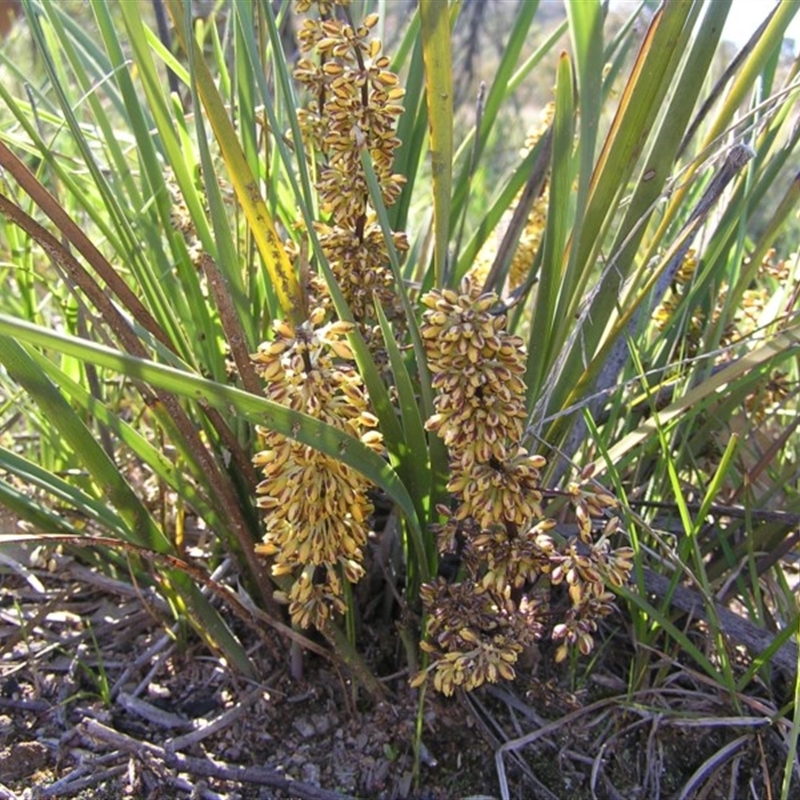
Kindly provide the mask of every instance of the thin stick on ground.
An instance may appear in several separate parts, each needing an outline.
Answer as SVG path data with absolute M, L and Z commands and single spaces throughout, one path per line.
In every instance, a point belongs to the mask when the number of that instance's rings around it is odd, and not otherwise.
M 121 733 L 95 720 L 86 718 L 79 726 L 79 730 L 89 737 L 130 753 L 138 759 L 152 764 L 154 760 L 160 762 L 166 767 L 179 770 L 193 776 L 260 785 L 284 790 L 303 800 L 354 800 L 351 796 L 320 788 L 289 778 L 283 773 L 276 770 L 259 767 L 244 767 L 206 758 L 188 757 L 150 743 L 139 740 Z

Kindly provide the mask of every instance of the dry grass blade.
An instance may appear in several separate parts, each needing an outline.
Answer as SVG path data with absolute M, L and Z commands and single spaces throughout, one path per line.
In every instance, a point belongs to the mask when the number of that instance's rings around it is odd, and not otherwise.
M 689 779 L 676 800 L 688 800 L 693 797 L 697 797 L 703 782 L 710 778 L 728 761 L 745 747 L 751 738 L 752 734 L 745 734 L 730 742 L 702 764 Z
M 496 750 L 496 763 L 502 798 L 512 797 L 503 757 L 510 752 L 521 758 L 523 748 L 530 748 L 524 770 L 533 769 L 536 783 L 546 775 L 545 796 L 566 797 L 580 785 L 594 798 L 661 797 L 700 797 L 696 792 L 704 786 L 720 788 L 723 767 L 733 759 L 731 792 L 741 791 L 751 776 L 758 781 L 761 743 L 787 726 L 774 706 L 767 703 L 753 704 L 747 696 L 740 698 L 752 715 L 724 713 L 735 706 L 708 677 L 686 671 L 673 674 L 672 686 L 609 697 L 567 713 L 555 711 L 560 717 L 549 722 L 535 720 L 536 730 L 508 741 Z M 769 763 L 775 764 L 777 750 L 784 752 L 786 746 L 770 747 Z M 514 710 L 528 716 L 518 698 L 513 704 Z M 495 718 L 493 728 L 502 735 L 501 721 Z M 488 694 L 507 703 L 507 699 L 494 690 Z M 558 754 L 558 770 L 551 768 L 554 753 Z M 535 697 L 540 690 L 532 689 L 529 693 Z
M 511 752 L 515 752 L 545 736 L 554 733 L 574 722 L 597 711 L 617 703 L 620 698 L 608 698 L 596 702 L 577 711 L 571 713 L 528 734 L 506 742 L 496 751 L 495 758 L 501 793 L 503 800 L 510 800 L 511 797 L 504 762 L 504 755 Z
M 466 704 L 482 729 L 485 735 L 496 749 L 507 737 L 499 721 L 486 707 L 476 695 L 466 692 L 463 696 Z M 537 798 L 544 800 L 557 800 L 556 796 L 539 780 L 522 757 L 517 753 L 511 753 L 514 760 L 514 766 L 522 772 L 535 790 Z M 502 696 L 503 701 L 513 705 L 520 710 L 526 706 L 520 701 L 510 700 L 511 695 Z M 490 685 L 489 691 L 495 688 Z

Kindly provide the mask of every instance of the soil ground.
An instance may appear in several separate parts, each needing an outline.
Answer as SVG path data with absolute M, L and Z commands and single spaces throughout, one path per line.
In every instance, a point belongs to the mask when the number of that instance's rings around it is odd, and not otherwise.
M 545 652 L 535 674 L 521 675 L 513 685 L 487 687 L 471 695 L 445 699 L 430 691 L 425 696 L 418 775 L 414 774 L 418 695 L 408 689 L 405 672 L 382 679 L 388 695 L 384 703 L 369 702 L 339 669 L 317 655 L 305 657 L 305 681 L 290 679 L 285 645 L 277 640 L 274 650 L 232 621 L 263 678 L 257 683 L 239 677 L 189 633 L 166 629 L 152 597 L 61 555 L 41 567 L 0 572 L 0 798 L 332 798 L 500 798 L 503 784 L 510 798 L 755 798 L 780 796 L 787 732 L 768 689 L 731 701 L 689 667 L 663 661 L 662 669 L 671 674 L 656 687 L 629 697 L 624 679 L 634 656 L 621 645 L 600 649 L 603 666 L 580 692 L 568 690 L 568 671 L 556 672 Z

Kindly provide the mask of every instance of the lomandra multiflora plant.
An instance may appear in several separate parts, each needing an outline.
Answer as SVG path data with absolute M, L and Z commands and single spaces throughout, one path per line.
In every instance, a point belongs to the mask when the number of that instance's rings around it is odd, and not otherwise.
M 779 514 L 796 511 L 797 340 L 796 179 L 798 62 L 785 62 L 781 42 L 798 4 L 782 3 L 735 60 L 721 42 L 728 2 L 644 4 L 627 20 L 595 1 L 568 3 L 563 24 L 541 19 L 545 4 L 495 2 L 504 37 L 476 103 L 454 109 L 454 79 L 469 73 L 450 51 L 475 3 L 302 3 L 232 2 L 204 22 L 181 0 L 166 0 L 168 42 L 132 2 L 82 4 L 85 28 L 63 3 L 24 1 L 23 48 L 0 50 L 0 363 L 0 501 L 35 528 L 104 547 L 98 565 L 156 588 L 231 665 L 252 675 L 257 667 L 226 619 L 235 608 L 258 636 L 270 624 L 309 650 L 332 648 L 369 681 L 362 659 L 377 606 L 415 686 L 427 682 L 446 693 L 523 675 L 535 644 L 579 685 L 588 669 L 601 668 L 613 596 L 629 617 L 617 630 L 633 660 L 626 696 L 669 676 L 662 654 L 699 672 L 737 699 L 797 628 L 796 599 L 779 566 L 797 530 Z M 770 644 L 739 678 L 714 602 L 746 609 Z M 681 588 L 705 614 L 704 630 L 675 625 L 674 605 Z M 223 611 L 194 578 L 220 569 L 213 595 L 230 601 Z M 111 538 L 150 556 L 127 562 L 105 544 Z
M 605 579 L 620 587 L 630 572 L 632 550 L 610 551 L 606 537 L 595 543 L 590 518 L 616 505 L 611 495 L 586 493 L 576 485 L 569 490 L 580 520 L 580 544 L 557 545 L 547 533 L 556 524 L 543 513 L 539 471 L 546 461 L 521 445 L 526 420 L 525 349 L 521 338 L 508 333 L 498 297 L 466 278 L 459 292 L 436 289 L 420 297 L 425 310 L 420 331 L 435 397 L 435 412 L 425 427 L 443 440 L 450 457 L 448 490 L 455 505 L 436 508 L 447 520 L 437 525 L 440 554 L 458 558 L 461 573 L 421 586 L 426 637 L 421 646 L 434 660 L 412 680 L 418 686 L 431 670 L 436 688 L 450 695 L 458 685 L 470 691 L 485 682 L 513 678 L 517 656 L 547 634 L 560 642 L 555 659 L 564 660 L 571 646 L 588 655 L 598 620 L 612 611 L 613 595 L 604 588 Z M 356 26 L 345 3 L 300 2 L 296 11 L 317 13 L 303 21 L 297 38 L 303 55 L 293 72 L 309 101 L 298 113 L 304 151 L 313 165 L 321 220 L 314 223 L 318 242 L 356 322 L 331 320 L 333 309 L 322 280 L 308 280 L 308 298 L 313 307 L 306 323 L 275 322 L 275 339 L 261 346 L 255 360 L 269 398 L 340 428 L 382 454 L 384 443 L 346 336 L 356 324 L 377 357 L 383 339 L 375 316 L 380 306 L 400 341 L 405 329 L 384 235 L 371 202 L 361 152 L 369 152 L 384 207 L 396 201 L 405 180 L 394 172 L 395 129 L 404 92 L 372 32 L 379 18 L 373 13 Z M 283 592 L 293 623 L 325 629 L 330 619 L 348 613 L 346 586 L 361 580 L 372 511 L 369 481 L 336 459 L 274 431 L 261 430 L 263 449 L 254 460 L 265 476 L 258 488 L 260 507 L 266 511 L 266 536 L 256 552 L 271 558 L 273 576 L 290 578 L 291 588 Z M 550 603 L 551 587 L 568 586 L 566 606 Z M 392 233 L 393 247 L 406 250 L 405 235 Z

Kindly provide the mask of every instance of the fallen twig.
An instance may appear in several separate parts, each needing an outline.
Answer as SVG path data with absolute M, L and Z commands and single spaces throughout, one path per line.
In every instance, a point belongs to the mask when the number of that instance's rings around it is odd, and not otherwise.
M 0 709 L 21 710 L 36 713 L 49 712 L 54 708 L 53 704 L 45 700 L 41 700 L 28 698 L 18 698 L 20 699 L 0 697 Z
M 241 782 L 281 789 L 302 800 L 354 800 L 351 796 L 316 787 L 309 784 L 293 780 L 277 770 L 260 767 L 243 767 L 205 758 L 196 758 L 169 751 L 162 747 L 135 739 L 106 726 L 95 720 L 87 718 L 78 727 L 80 731 L 90 737 L 130 753 L 140 760 L 150 763 L 154 760 L 162 762 L 164 766 L 182 771 L 194 776 L 215 778 L 221 780 Z
M 184 717 L 161 709 L 141 699 L 124 692 L 120 692 L 117 698 L 117 703 L 126 710 L 160 727 L 170 729 L 179 728 L 186 729 L 191 727 L 191 722 Z
M 37 790 L 39 798 L 62 797 L 70 796 L 122 774 L 126 773 L 127 765 L 121 764 L 104 770 L 88 772 L 86 766 L 80 766 L 63 778 L 49 786 Z
M 186 734 L 169 739 L 165 744 L 165 749 L 177 752 L 197 743 L 210 735 L 218 733 L 231 725 L 248 710 L 251 705 L 259 698 L 263 696 L 264 690 L 259 688 L 247 695 L 234 706 L 210 721 L 206 721 L 202 719 L 192 722 L 194 729 Z
M 753 655 L 757 657 L 767 650 L 777 634 L 771 632 L 742 617 L 725 607 L 715 602 L 715 610 L 721 632 L 735 643 L 742 645 Z M 661 599 L 670 593 L 670 605 L 690 614 L 696 619 L 710 622 L 703 596 L 697 592 L 680 584 L 672 588 L 670 578 L 645 569 L 644 581 L 646 590 Z M 769 658 L 769 664 L 780 668 L 787 677 L 793 678 L 797 668 L 797 645 L 790 640 L 783 643 Z

